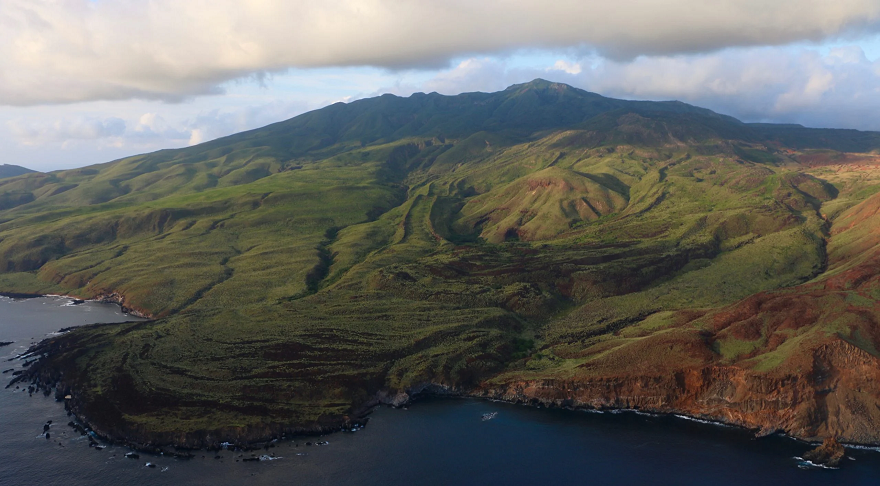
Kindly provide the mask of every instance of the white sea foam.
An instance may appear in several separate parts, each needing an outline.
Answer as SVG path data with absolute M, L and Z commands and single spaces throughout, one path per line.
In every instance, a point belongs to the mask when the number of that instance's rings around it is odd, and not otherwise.
M 677 414 L 673 414 L 674 417 L 681 419 L 695 422 L 710 425 L 725 427 L 734 427 L 734 426 L 720 422 L 702 419 L 697 418 L 684 415 Z
M 634 412 L 636 415 L 652 417 L 659 417 L 663 415 L 655 413 L 649 412 L 647 412 L 636 410 Z
M 792 457 L 799 462 L 798 467 L 802 469 L 816 468 L 821 469 L 828 469 L 833 470 L 840 469 L 836 467 L 832 467 L 820 464 L 815 463 L 798 456 Z
M 614 409 L 609 412 L 613 414 L 618 414 L 630 412 L 636 412 L 636 410 L 634 409 Z
M 646 412 L 638 409 L 613 409 L 608 411 L 608 413 L 614 414 L 631 413 L 642 416 L 657 417 L 663 416 L 660 414 L 650 412 Z M 599 410 L 595 410 L 595 412 L 602 413 L 606 412 Z M 588 409 L 588 411 L 594 411 L 592 410 Z
M 876 452 L 880 452 L 880 447 L 876 446 L 869 446 L 853 444 L 843 444 L 845 448 L 849 448 L 863 450 L 867 450 Z

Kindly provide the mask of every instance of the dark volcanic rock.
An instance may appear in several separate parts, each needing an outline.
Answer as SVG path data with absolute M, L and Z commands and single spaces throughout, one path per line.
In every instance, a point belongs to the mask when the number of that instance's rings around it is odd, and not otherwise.
M 13 342 L 6 342 L 0 341 L 0 347 L 8 346 L 9 345 L 13 344 Z
M 833 437 L 827 439 L 818 447 L 804 454 L 803 458 L 813 463 L 830 467 L 838 467 L 845 454 L 844 447 Z

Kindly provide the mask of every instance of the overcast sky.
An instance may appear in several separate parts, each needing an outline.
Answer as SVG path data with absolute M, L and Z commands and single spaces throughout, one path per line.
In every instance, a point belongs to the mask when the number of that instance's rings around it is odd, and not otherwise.
M 612 97 L 658 100 L 678 99 L 738 117 L 745 121 L 792 122 L 812 126 L 880 130 L 880 0 L 394 0 L 0 0 L 0 161 L 44 171 L 81 166 L 162 148 L 187 146 L 278 121 L 333 103 L 388 93 L 407 96 L 416 91 L 455 94 L 466 91 L 494 91 L 539 77 L 565 83 Z

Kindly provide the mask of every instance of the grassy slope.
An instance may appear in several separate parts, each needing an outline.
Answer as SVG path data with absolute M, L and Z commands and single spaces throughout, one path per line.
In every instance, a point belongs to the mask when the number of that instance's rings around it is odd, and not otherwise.
M 790 199 L 792 181 L 803 198 L 799 212 L 803 222 L 765 236 L 732 239 L 733 248 L 717 257 L 709 265 L 693 259 L 687 266 L 704 267 L 657 282 L 648 289 L 588 304 L 545 327 L 546 340 L 540 353 L 516 363 L 494 381 L 500 383 L 511 380 L 556 378 L 579 379 L 642 372 L 661 373 L 662 369 L 698 368 L 708 364 L 734 365 L 759 372 L 782 375 L 811 368 L 814 350 L 838 338 L 878 358 L 876 321 L 878 293 L 876 266 L 880 256 L 877 231 L 879 166 L 874 158 L 868 158 L 872 165 L 841 163 L 800 168 L 785 183 L 771 176 L 760 185 L 792 209 L 800 207 Z M 803 160 L 813 162 L 813 154 L 807 153 Z M 835 216 L 826 220 L 826 212 Z
M 72 345 L 52 363 L 68 375 L 87 414 L 132 437 L 164 433 L 167 440 L 204 430 L 259 429 L 270 424 L 305 424 L 345 415 L 382 389 L 403 390 L 428 382 L 467 386 L 493 376 L 559 376 L 643 341 L 683 322 L 675 312 L 728 305 L 757 292 L 800 284 L 820 275 L 826 268 L 827 207 L 841 215 L 874 192 L 872 183 L 830 174 L 796 159 L 809 153 L 779 151 L 767 135 L 726 117 L 678 103 L 653 104 L 611 100 L 560 85 L 538 82 L 494 94 L 417 95 L 407 100 L 387 96 L 331 107 L 262 129 L 179 151 L 164 151 L 88 168 L 0 180 L 0 254 L 6 265 L 0 279 L 3 291 L 68 292 L 88 298 L 118 291 L 127 304 L 160 318 L 147 324 L 85 328 L 61 339 Z M 757 345 L 721 335 L 714 353 L 732 359 L 750 353 Z
M 19 166 L 7 164 L 2 164 L 0 167 L 0 179 L 19 176 L 20 175 L 34 172 L 36 171 Z

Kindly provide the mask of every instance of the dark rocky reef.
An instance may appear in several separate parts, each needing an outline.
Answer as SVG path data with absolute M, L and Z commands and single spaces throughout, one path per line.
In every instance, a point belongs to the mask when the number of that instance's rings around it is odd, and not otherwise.
M 802 455 L 804 459 L 818 465 L 829 467 L 838 467 L 845 456 L 845 452 L 844 448 L 834 437 L 826 439 L 820 446 Z

